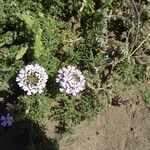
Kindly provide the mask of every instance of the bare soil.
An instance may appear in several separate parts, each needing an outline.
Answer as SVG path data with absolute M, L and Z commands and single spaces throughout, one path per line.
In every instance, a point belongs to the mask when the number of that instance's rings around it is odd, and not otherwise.
M 71 135 L 69 134 L 65 134 L 60 137 L 55 131 L 55 127 L 56 123 L 46 122 L 48 129 L 47 136 L 51 138 L 57 138 L 57 139 L 61 138 L 59 144 L 59 149 L 62 150 L 150 150 L 150 109 L 144 105 L 142 98 L 142 92 L 144 88 L 150 86 L 145 83 L 127 92 L 119 92 L 122 103 L 118 106 L 112 106 L 107 109 L 104 113 L 99 115 L 96 120 L 89 124 L 86 121 L 75 128 L 75 134 Z
M 90 123 L 84 122 L 74 128 L 75 133 L 73 134 L 65 133 L 60 135 L 58 132 L 60 128 L 56 128 L 59 126 L 57 122 L 49 120 L 42 121 L 42 124 L 46 125 L 47 129 L 46 133 L 41 133 L 42 137 L 44 135 L 45 137 L 41 139 L 39 136 L 38 142 L 42 142 L 42 139 L 46 139 L 46 142 L 51 141 L 50 145 L 49 145 L 48 149 L 43 149 L 43 147 L 37 150 L 58 150 L 52 140 L 57 140 L 59 146 L 59 150 L 150 150 L 150 107 L 146 106 L 145 105 L 142 99 L 142 94 L 145 88 L 150 87 L 149 83 L 143 83 L 143 84 L 125 92 L 118 91 L 118 96 L 122 98 L 119 100 L 118 105 L 112 105 L 106 109 L 106 111 L 100 114 L 95 120 Z M 11 133 L 15 132 L 9 132 L 4 130 L 0 130 L 0 150 L 24 150 L 27 144 L 32 143 L 32 141 L 27 142 L 28 137 L 24 135 L 19 138 L 14 138 L 16 137 Z M 37 145 L 37 141 L 34 141 Z

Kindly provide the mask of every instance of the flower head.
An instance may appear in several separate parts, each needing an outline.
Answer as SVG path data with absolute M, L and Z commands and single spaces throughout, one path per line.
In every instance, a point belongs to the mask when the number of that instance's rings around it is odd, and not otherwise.
M 6 110 L 9 112 L 16 110 L 17 110 L 22 106 L 18 103 L 16 103 L 12 104 L 8 102 L 6 105 Z
M 16 79 L 16 80 L 18 83 L 19 87 L 20 87 L 25 91 L 27 91 L 27 95 L 31 95 L 32 93 L 34 94 L 38 92 L 38 93 L 42 93 L 43 91 L 43 89 L 46 85 L 47 79 L 48 81 L 48 76 L 45 71 L 45 69 L 37 64 L 33 65 L 28 65 L 23 69 L 21 69 Z
M 7 103 L 6 106 L 6 110 L 9 112 L 14 109 L 14 105 L 10 103 Z
M 11 116 L 10 116 L 9 112 L 5 118 L 5 116 L 1 116 L 0 120 L 2 121 L 1 124 L 1 125 L 5 127 L 5 126 L 9 125 L 7 126 L 11 126 L 13 121 L 13 117 Z
M 65 68 L 63 68 L 58 71 L 58 76 L 56 80 L 57 84 L 58 82 L 60 86 L 60 91 L 63 92 L 65 92 L 69 94 L 75 95 L 81 91 L 84 90 L 86 80 L 85 82 L 85 80 L 84 76 L 83 76 L 81 71 L 77 69 L 73 66 L 68 66 Z

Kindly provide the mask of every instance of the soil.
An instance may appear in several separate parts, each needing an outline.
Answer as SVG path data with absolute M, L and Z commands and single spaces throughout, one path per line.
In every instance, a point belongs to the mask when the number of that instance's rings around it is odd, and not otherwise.
M 49 150 L 58 150 L 53 141 L 57 140 L 57 144 L 59 145 L 59 150 L 150 150 L 150 107 L 146 106 L 145 105 L 142 99 L 142 94 L 145 88 L 150 87 L 149 83 L 143 83 L 143 84 L 132 89 L 126 92 L 118 92 L 118 96 L 122 98 L 119 101 L 119 105 L 113 105 L 107 108 L 105 112 L 101 113 L 95 120 L 90 123 L 84 122 L 74 128 L 74 133 L 72 134 L 67 133 L 63 134 L 58 133 L 58 123 L 54 121 L 48 120 L 43 121 L 42 124 L 46 125 L 47 128 L 46 135 L 43 133 L 47 141 L 51 141 L 51 145 Z M 29 139 L 22 136 L 18 139 L 14 138 L 12 134 L 3 130 L 0 130 L 0 150 L 23 150 L 27 145 L 25 139 Z M 42 150 L 48 150 L 42 148 Z
M 142 97 L 142 92 L 144 88 L 150 86 L 145 83 L 127 92 L 120 92 L 121 99 L 122 103 L 118 106 L 112 106 L 107 109 L 104 113 L 99 115 L 96 120 L 89 124 L 86 121 L 75 128 L 75 134 L 64 134 L 59 141 L 59 149 L 62 150 L 150 150 L 150 109 L 143 104 Z M 48 129 L 47 136 L 51 138 L 55 138 L 59 139 L 60 137 L 55 131 L 55 125 L 57 124 L 48 121 L 46 122 Z

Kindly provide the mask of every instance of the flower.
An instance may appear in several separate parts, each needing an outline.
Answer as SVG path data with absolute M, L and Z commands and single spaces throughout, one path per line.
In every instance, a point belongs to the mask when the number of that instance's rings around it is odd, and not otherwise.
M 58 75 L 56 79 L 56 82 L 59 83 L 60 87 L 60 92 L 65 92 L 69 94 L 75 95 L 81 91 L 84 90 L 86 80 L 85 82 L 85 80 L 84 76 L 83 76 L 81 71 L 77 69 L 73 66 L 67 66 L 65 69 L 65 67 L 61 69 L 58 71 Z
M 9 115 L 11 114 L 8 113 L 6 117 L 2 116 L 1 116 L 0 120 L 2 121 L 1 124 L 1 125 L 5 127 L 6 125 L 11 126 L 13 121 L 13 117 Z
M 23 69 L 21 69 L 16 79 L 16 80 L 18 83 L 19 87 L 20 87 L 25 91 L 27 91 L 27 95 L 31 95 L 32 93 L 34 94 L 38 92 L 38 93 L 42 93 L 43 92 L 43 88 L 45 88 L 47 80 L 48 80 L 48 76 L 45 71 L 45 69 L 37 64 L 33 65 L 28 65 Z
M 9 112 L 16 110 L 17 110 L 22 106 L 18 103 L 17 105 L 16 103 L 12 104 L 8 102 L 6 105 L 6 110 Z
M 14 105 L 10 103 L 7 103 L 6 105 L 6 109 L 9 113 L 11 110 L 14 110 Z

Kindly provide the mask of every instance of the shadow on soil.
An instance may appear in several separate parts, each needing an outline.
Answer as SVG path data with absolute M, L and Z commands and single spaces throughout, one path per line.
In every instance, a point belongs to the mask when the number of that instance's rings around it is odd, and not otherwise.
M 32 120 L 30 120 L 26 118 L 22 119 L 23 120 L 13 122 L 13 123 L 9 128 L 8 126 L 4 127 L 0 125 L 0 150 L 59 150 L 59 146 L 57 140 L 55 139 L 47 138 L 45 133 L 46 129 L 45 126 L 42 126 Z M 4 98 L 6 100 L 4 101 L 0 101 L 0 116 L 4 115 L 4 116 L 8 115 L 6 113 L 6 101 L 8 101 L 8 99 L 14 101 L 16 100 L 16 96 L 11 95 L 11 94 L 6 91 L 0 91 L 0 98 Z M 11 98 L 10 95 L 12 96 Z
M 51 139 L 46 137 L 45 133 L 45 129 L 44 126 L 40 126 L 36 123 L 31 120 L 26 120 L 28 119 L 14 123 L 11 127 L 0 127 L 0 149 L 5 150 L 59 150 L 59 147 L 56 139 Z

